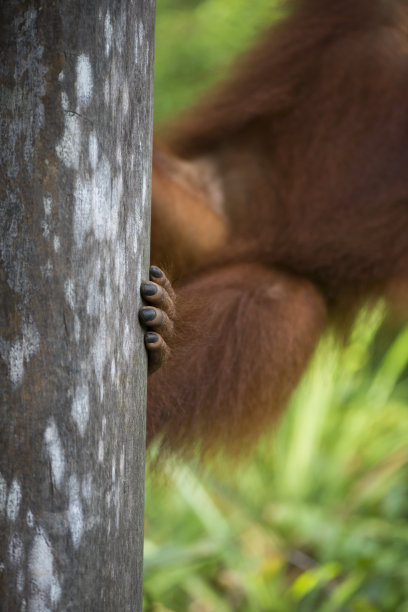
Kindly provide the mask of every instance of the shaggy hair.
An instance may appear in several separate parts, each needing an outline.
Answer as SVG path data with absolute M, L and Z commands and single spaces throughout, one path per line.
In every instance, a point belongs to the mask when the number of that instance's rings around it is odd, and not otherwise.
M 268 31 L 258 47 L 239 61 L 230 79 L 171 128 L 167 151 L 157 143 L 153 171 L 152 262 L 167 265 L 173 270 L 178 307 L 172 359 L 150 379 L 148 419 L 148 439 L 162 432 L 164 446 L 175 448 L 198 445 L 203 452 L 220 445 L 238 450 L 258 437 L 276 417 L 299 379 L 325 326 L 334 319 L 350 322 L 363 302 L 387 293 L 390 282 L 408 278 L 408 3 L 404 0 L 299 0 L 288 3 L 288 16 Z M 170 220 L 176 203 L 179 208 L 177 223 Z

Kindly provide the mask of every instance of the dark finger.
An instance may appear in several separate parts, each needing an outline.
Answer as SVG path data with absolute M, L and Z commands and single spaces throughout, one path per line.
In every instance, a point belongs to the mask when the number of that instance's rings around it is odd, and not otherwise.
M 149 278 L 156 283 L 163 287 L 167 292 L 172 300 L 175 301 L 176 296 L 171 283 L 166 276 L 162 270 L 158 267 L 153 265 L 154 266 L 150 266 L 149 273 Z
M 143 282 L 141 288 L 141 294 L 144 300 L 157 307 L 160 308 L 166 312 L 171 319 L 175 316 L 175 307 L 173 302 L 165 288 L 161 286 L 156 283 L 152 282 Z
M 147 306 L 141 308 L 139 311 L 139 318 L 142 324 L 151 329 L 159 332 L 166 339 L 172 336 L 174 324 L 164 311 L 158 308 Z
M 148 371 L 149 375 L 161 367 L 161 366 L 168 358 L 170 354 L 170 350 L 168 346 L 160 335 L 153 332 L 147 332 L 144 337 L 145 343 L 146 348 L 148 353 Z

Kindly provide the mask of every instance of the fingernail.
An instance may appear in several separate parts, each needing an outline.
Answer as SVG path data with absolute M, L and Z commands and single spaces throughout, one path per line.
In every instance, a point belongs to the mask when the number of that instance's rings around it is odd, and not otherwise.
M 140 317 L 143 322 L 149 322 L 154 320 L 156 316 L 156 312 L 154 309 L 150 308 L 143 308 L 140 312 Z
M 157 286 L 151 283 L 145 282 L 142 287 L 142 291 L 145 296 L 152 296 L 156 294 L 158 290 Z
M 159 338 L 159 337 L 156 333 L 152 332 L 149 332 L 145 334 L 145 340 L 147 344 L 153 344 L 158 342 Z
M 163 273 L 160 268 L 159 268 L 156 266 L 151 266 L 150 269 L 150 275 L 156 278 L 161 278 L 163 277 Z

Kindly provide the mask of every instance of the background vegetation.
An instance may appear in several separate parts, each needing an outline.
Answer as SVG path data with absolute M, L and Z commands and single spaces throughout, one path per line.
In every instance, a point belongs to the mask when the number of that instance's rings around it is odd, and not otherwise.
M 329 337 L 324 339 L 309 370 L 277 429 L 262 442 L 254 455 L 237 465 L 225 464 L 208 471 L 175 462 L 167 465 L 165 475 L 150 474 L 147 481 L 144 597 L 146 612 L 408 612 L 408 327 L 396 329 L 385 323 L 382 307 L 360 319 L 346 348 L 340 352 Z M 257 29 L 275 19 L 280 11 L 269 1 L 250 3 L 243 0 L 158 0 L 156 83 L 156 118 L 161 121 L 192 101 L 209 83 L 222 75 L 229 60 L 253 37 Z

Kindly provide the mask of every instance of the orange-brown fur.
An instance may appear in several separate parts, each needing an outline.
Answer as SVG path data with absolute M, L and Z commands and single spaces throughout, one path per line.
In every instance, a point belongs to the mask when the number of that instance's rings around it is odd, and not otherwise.
M 168 143 L 171 153 L 157 146 L 153 166 L 152 262 L 171 268 L 178 297 L 177 334 L 171 360 L 149 380 L 148 437 L 163 433 L 164 445 L 178 448 L 188 442 L 197 443 L 203 451 L 225 443 L 237 449 L 263 432 L 295 387 L 325 325 L 338 314 L 354 314 L 364 300 L 386 293 L 390 282 L 408 275 L 408 2 L 401 0 L 300 0 L 288 3 L 290 13 L 284 21 L 270 30 L 260 45 L 241 62 L 231 80 L 174 127 Z

